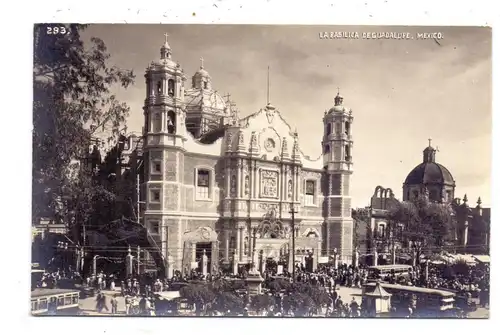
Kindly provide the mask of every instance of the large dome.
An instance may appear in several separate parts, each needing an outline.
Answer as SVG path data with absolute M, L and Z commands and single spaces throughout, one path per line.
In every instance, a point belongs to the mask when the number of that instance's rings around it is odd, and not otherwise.
M 455 182 L 449 170 L 441 164 L 432 161 L 430 162 L 424 162 L 416 166 L 408 175 L 404 183 L 404 184 L 409 185 L 441 184 L 446 185 L 454 186 Z
M 189 89 L 185 91 L 185 101 L 188 108 L 191 107 L 204 105 L 204 106 L 223 112 L 226 106 L 226 103 L 220 94 L 216 91 L 204 90 L 193 88 L 194 89 Z

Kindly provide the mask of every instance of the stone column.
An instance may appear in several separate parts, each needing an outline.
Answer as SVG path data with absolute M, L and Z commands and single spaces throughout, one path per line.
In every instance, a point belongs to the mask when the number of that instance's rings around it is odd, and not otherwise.
M 229 258 L 230 238 L 230 233 L 227 227 L 224 233 L 224 247 L 225 245 L 224 256 L 225 262 L 229 262 Z
M 205 277 L 207 275 L 208 271 L 207 267 L 208 265 L 208 258 L 206 254 L 206 250 L 204 248 L 202 258 L 201 260 L 202 264 L 202 273 Z
M 377 266 L 378 264 L 378 254 L 377 250 L 374 250 L 373 255 L 373 266 Z
M 237 226 L 236 230 L 237 234 L 236 240 L 235 253 L 235 261 L 238 262 L 240 258 L 240 251 L 241 235 L 241 231 Z
M 252 177 L 251 182 L 252 186 L 250 191 L 251 195 L 251 198 L 256 198 L 258 193 L 257 181 L 258 177 L 257 168 L 256 162 L 254 160 L 254 164 Z
M 320 253 L 318 249 L 314 250 L 313 248 L 312 258 L 313 256 L 313 271 L 317 270 L 319 258 Z
M 243 198 L 244 196 L 244 191 L 245 187 L 244 180 L 245 176 L 244 171 L 244 166 L 243 168 L 244 163 L 243 160 L 240 164 L 239 171 L 240 169 L 240 177 L 238 180 L 239 184 L 238 195 L 239 198 Z
M 168 266 L 167 270 L 167 274 L 166 274 L 168 279 L 172 278 L 173 277 L 174 269 L 174 261 L 173 257 L 169 255 L 168 257 L 167 255 L 167 262 Z
M 251 226 L 249 233 L 249 241 L 248 246 L 249 244 L 249 250 L 247 252 L 248 258 L 251 259 L 254 247 L 253 245 L 254 243 L 254 238 L 253 240 L 254 232 L 255 228 L 252 228 Z
M 131 254 L 131 250 L 129 246 L 127 257 L 126 255 L 126 270 L 127 276 L 128 276 L 132 275 L 133 271 L 133 257 Z
M 196 243 L 192 242 L 191 245 L 191 259 L 190 270 L 192 270 L 195 265 L 194 265 L 196 262 Z
M 242 164 L 240 159 L 239 158 L 237 162 L 236 179 L 236 190 L 235 197 L 240 198 L 241 198 L 241 192 L 242 186 L 241 179 L 242 171 L 241 173 L 242 168 Z M 238 209 L 239 211 L 239 208 Z
M 233 275 L 239 274 L 238 273 L 238 265 L 237 252 L 235 251 L 234 250 L 233 255 L 232 263 Z
M 294 199 L 295 197 L 294 201 L 298 202 L 299 200 L 299 190 L 300 190 L 299 186 L 300 182 L 299 177 L 299 172 L 297 166 L 296 168 L 295 166 L 293 175 L 294 183 L 294 192 L 295 194 Z
M 239 260 L 242 261 L 243 261 L 244 249 L 244 229 L 243 227 L 239 227 L 240 234 L 240 238 L 239 243 L 240 241 L 239 248 Z
M 266 270 L 266 266 L 265 257 L 263 252 L 261 249 L 260 256 L 260 271 L 263 276 L 264 276 L 265 270 Z
M 225 179 L 226 185 L 226 197 L 230 197 L 231 196 L 230 192 L 231 188 L 230 182 L 231 184 L 231 164 L 229 159 L 227 160 L 226 161 L 226 171 L 228 171 L 230 172 L 226 172 L 225 176 L 226 180 Z
M 218 244 L 216 241 L 212 241 L 211 244 L 210 264 L 210 268 L 208 271 L 211 273 L 213 273 L 213 269 L 218 270 L 219 256 Z
M 356 247 L 353 254 L 353 263 L 352 263 L 354 267 L 358 267 L 359 263 L 359 252 L 357 247 Z

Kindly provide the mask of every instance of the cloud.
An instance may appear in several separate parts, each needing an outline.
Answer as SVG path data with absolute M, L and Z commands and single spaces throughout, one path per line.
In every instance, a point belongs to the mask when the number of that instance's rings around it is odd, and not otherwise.
M 457 181 L 457 190 L 465 190 L 471 198 L 481 196 L 488 203 L 491 156 L 491 29 L 478 27 L 441 27 L 301 26 L 201 25 L 92 25 L 86 33 L 87 37 L 93 35 L 103 38 L 112 54 L 112 62 L 121 67 L 134 69 L 138 76 L 134 87 L 117 93 L 120 99 L 127 102 L 132 108 L 129 124 L 131 130 L 140 131 L 143 124 L 142 107 L 145 89 L 142 75 L 147 65 L 154 59 L 158 59 L 164 32 L 168 31 L 174 59 L 180 62 L 190 83 L 190 77 L 199 67 L 201 55 L 205 60 L 205 67 L 211 75 L 214 87 L 221 92 L 229 92 L 244 116 L 253 113 L 266 105 L 267 66 L 271 66 L 271 100 L 293 128 L 297 127 L 304 153 L 314 158 L 321 152 L 322 124 L 323 113 L 333 105 L 333 99 L 339 86 L 346 105 L 353 109 L 354 165 L 351 194 L 355 206 L 367 204 L 374 188 L 379 184 L 393 189 L 397 195 L 408 172 L 422 160 L 422 152 L 430 136 L 439 148 L 438 161 L 449 168 Z M 433 40 L 319 40 L 319 31 L 390 31 L 415 33 L 439 31 L 444 35 L 438 44 Z

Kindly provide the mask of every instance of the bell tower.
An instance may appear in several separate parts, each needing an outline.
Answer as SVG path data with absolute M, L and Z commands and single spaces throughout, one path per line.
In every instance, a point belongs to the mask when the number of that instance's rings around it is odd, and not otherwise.
M 143 130 L 144 143 L 143 148 L 144 156 L 144 183 L 141 187 L 145 209 L 143 216 L 143 223 L 155 239 L 165 260 L 170 255 L 177 259 L 182 258 L 174 253 L 180 253 L 181 248 L 176 249 L 178 241 L 174 238 L 181 221 L 179 214 L 182 210 L 181 191 L 184 170 L 182 167 L 184 163 L 184 144 L 186 137 L 184 98 L 184 84 L 186 78 L 182 69 L 178 63 L 172 60 L 172 50 L 168 41 L 168 34 L 165 34 L 165 40 L 160 49 L 160 59 L 152 62 L 145 71 L 146 97 L 143 109 L 145 122 Z
M 330 110 L 326 111 L 323 119 L 324 127 L 324 134 L 322 143 L 323 155 L 323 164 L 326 175 L 324 188 L 326 192 L 324 202 L 325 231 L 324 246 L 327 255 L 332 255 L 346 263 L 350 263 L 353 251 L 353 221 L 351 215 L 350 181 L 353 170 L 353 162 L 352 149 L 353 145 L 351 127 L 353 120 L 352 111 L 343 105 L 343 98 L 338 91 L 334 101 L 334 105 Z

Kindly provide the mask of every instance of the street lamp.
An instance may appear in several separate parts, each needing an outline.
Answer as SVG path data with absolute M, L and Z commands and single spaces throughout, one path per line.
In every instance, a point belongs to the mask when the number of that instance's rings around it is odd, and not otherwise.
M 66 264 L 66 261 L 65 263 L 66 252 L 68 249 L 68 243 L 66 242 L 58 241 L 57 246 L 57 250 L 58 248 L 61 252 L 61 265 L 64 272 Z

